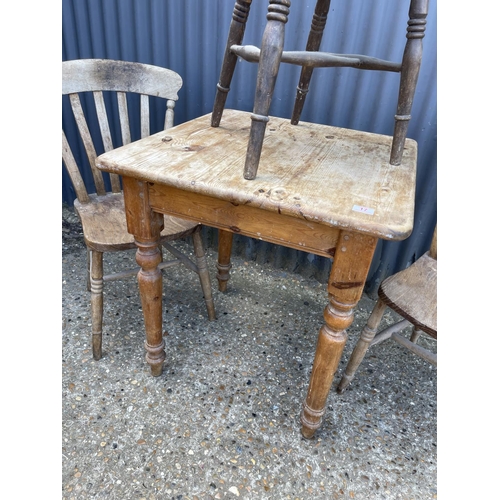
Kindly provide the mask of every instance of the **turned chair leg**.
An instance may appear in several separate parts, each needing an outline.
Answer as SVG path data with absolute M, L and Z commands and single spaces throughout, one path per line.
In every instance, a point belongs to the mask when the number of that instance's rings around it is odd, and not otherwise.
M 367 350 L 376 334 L 378 328 L 386 308 L 386 306 L 380 298 L 376 304 L 369 318 L 351 355 L 343 376 L 337 388 L 338 394 L 343 393 L 352 380 L 354 375 L 365 356 Z
M 86 264 L 87 266 L 86 271 L 87 271 L 86 275 L 86 279 L 87 291 L 91 293 L 91 278 L 90 280 L 91 272 L 91 250 L 87 247 L 86 251 L 87 253 L 87 260 Z
M 236 0 L 234 6 L 231 24 L 227 40 L 226 47 L 220 74 L 212 115 L 211 127 L 218 127 L 220 123 L 235 68 L 238 58 L 230 49 L 232 45 L 241 45 L 243 38 L 252 0 Z
M 201 235 L 201 226 L 198 227 L 193 234 L 193 243 L 196 260 L 200 282 L 204 296 L 206 304 L 209 320 L 215 320 L 216 316 L 212 292 L 209 272 Z
M 90 281 L 91 301 L 92 331 L 92 342 L 93 358 L 98 361 L 102 356 L 102 334 L 103 312 L 103 253 L 91 250 L 89 252 Z
M 306 51 L 317 51 L 319 50 L 330 6 L 330 0 L 317 0 L 306 47 Z M 292 114 L 291 122 L 294 126 L 298 124 L 304 105 L 313 71 L 312 67 L 303 66 L 301 71 L 294 107 Z
M 262 38 L 260 58 L 257 73 L 257 81 L 253 111 L 251 115 L 251 125 L 246 158 L 244 168 L 244 178 L 248 180 L 254 180 L 257 174 L 267 123 L 269 119 L 269 111 L 277 77 L 284 45 L 285 25 L 288 19 L 290 0 L 269 0 L 267 21 Z
M 414 325 L 410 339 L 411 342 L 413 343 L 417 343 L 418 340 L 424 331 L 421 330 L 415 326 Z

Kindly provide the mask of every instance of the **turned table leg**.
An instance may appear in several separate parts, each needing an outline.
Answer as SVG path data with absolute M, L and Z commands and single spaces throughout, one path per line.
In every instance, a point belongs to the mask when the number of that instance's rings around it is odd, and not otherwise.
M 159 238 L 153 238 L 149 240 L 135 238 L 137 247 L 136 260 L 141 268 L 138 274 L 138 280 L 144 317 L 146 336 L 145 347 L 147 352 L 146 359 L 151 368 L 151 372 L 153 376 L 157 376 L 161 375 L 163 368 L 163 362 L 166 357 L 163 338 L 162 327 L 162 277 L 161 272 L 157 267 L 161 260 L 161 256 L 158 246 Z
M 324 311 L 325 324 L 320 329 L 307 396 L 303 406 L 301 417 L 303 437 L 312 438 L 315 432 L 320 426 L 325 410 L 326 402 L 347 338 L 346 330 L 353 321 L 353 310 L 361 297 L 373 254 L 378 239 L 368 236 L 345 231 L 340 233 L 328 284 L 329 302 Z
M 229 278 L 229 272 L 232 266 L 230 262 L 233 237 L 233 233 L 225 230 L 218 230 L 218 261 L 217 266 L 218 272 L 216 276 L 219 284 L 219 291 L 226 292 Z
M 159 249 L 160 241 L 160 234 L 163 227 L 163 215 L 152 211 L 149 205 L 147 183 L 124 177 L 123 182 L 124 195 L 126 208 L 128 231 L 134 236 L 137 247 L 136 260 L 141 268 L 138 274 L 138 280 L 145 325 L 146 335 L 145 347 L 147 352 L 146 359 L 151 368 L 152 376 L 162 375 L 163 363 L 166 357 L 162 326 L 162 275 L 157 265 L 161 262 L 161 253 Z

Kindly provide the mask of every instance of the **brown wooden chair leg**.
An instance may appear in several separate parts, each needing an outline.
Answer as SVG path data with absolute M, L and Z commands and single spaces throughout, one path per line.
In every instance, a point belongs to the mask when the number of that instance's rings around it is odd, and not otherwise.
M 349 359 L 348 364 L 341 380 L 337 387 L 337 391 L 339 394 L 345 391 L 345 390 L 352 380 L 354 375 L 363 359 L 367 350 L 376 334 L 377 330 L 386 308 L 385 303 L 379 299 L 376 304 L 371 314 Z
M 330 0 L 317 0 L 310 31 L 306 47 L 306 51 L 318 51 L 320 47 L 330 5 Z M 309 84 L 313 71 L 313 67 L 303 67 L 301 71 L 294 107 L 292 114 L 291 123 L 297 125 L 300 119 L 301 114 L 309 88 Z
M 414 326 L 412 332 L 410 339 L 411 342 L 413 343 L 417 343 L 418 339 L 419 339 L 423 332 L 423 331 Z
M 230 85 L 238 57 L 229 49 L 233 45 L 241 45 L 252 0 L 236 0 L 233 11 L 232 19 L 229 32 L 222 66 L 213 107 L 211 126 L 218 127 L 220 123 L 224 108 L 227 95 L 230 89 Z
M 206 304 L 208 316 L 211 321 L 216 319 L 216 315 L 212 293 L 210 278 L 204 249 L 201 234 L 201 226 L 198 227 L 193 234 L 193 243 L 200 282 L 204 296 Z
M 91 290 L 91 278 L 90 280 L 91 272 L 91 251 L 87 246 L 86 254 L 87 252 L 87 263 L 86 261 L 87 267 L 87 274 L 86 278 L 87 282 L 87 291 L 90 292 Z
M 407 40 L 403 56 L 399 93 L 394 129 L 390 160 L 390 165 L 401 165 L 405 141 L 407 134 L 413 101 L 422 58 L 423 43 L 423 39 L 425 35 L 426 21 L 428 10 L 428 1 L 412 1 L 410 6 L 409 17 L 407 28 Z
M 91 250 L 89 250 L 88 257 L 89 257 L 90 275 L 91 303 L 92 331 L 92 340 L 93 358 L 98 361 L 102 356 L 102 334 L 103 312 L 103 253 Z
M 250 180 L 256 179 L 266 127 L 269 119 L 268 115 L 274 90 L 282 55 L 284 43 L 285 25 L 288 19 L 290 0 L 270 0 L 268 8 L 267 22 L 262 39 L 261 52 L 258 68 L 257 81 L 253 111 L 251 115 L 251 126 L 248 146 L 244 169 L 244 178 Z
M 226 292 L 229 278 L 229 272 L 232 266 L 230 262 L 233 237 L 233 233 L 228 231 L 220 230 L 218 232 L 218 260 L 217 267 L 218 271 L 217 275 L 219 291 Z

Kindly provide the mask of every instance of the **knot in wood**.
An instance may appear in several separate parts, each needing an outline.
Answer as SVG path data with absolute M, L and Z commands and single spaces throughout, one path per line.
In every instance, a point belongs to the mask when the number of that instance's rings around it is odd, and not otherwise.
M 288 194 L 285 188 L 277 187 L 279 188 L 274 188 L 270 190 L 269 195 L 270 200 L 279 202 L 287 198 Z

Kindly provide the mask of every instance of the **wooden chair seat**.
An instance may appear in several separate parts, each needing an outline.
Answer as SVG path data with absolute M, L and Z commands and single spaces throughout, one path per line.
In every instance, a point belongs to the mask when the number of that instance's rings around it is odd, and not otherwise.
M 133 236 L 127 232 L 126 218 L 124 204 L 123 193 L 108 193 L 102 197 L 94 194 L 89 195 L 90 202 L 82 204 L 76 199 L 74 205 L 82 223 L 85 242 L 90 249 L 102 252 L 106 252 L 136 248 Z M 161 234 L 161 243 L 171 241 L 188 236 L 195 230 L 199 223 L 168 216 L 164 216 L 164 222 L 165 226 Z
M 397 273 L 383 281 L 378 292 L 382 300 L 392 309 L 416 326 L 436 339 L 437 335 L 437 260 L 432 258 L 427 252 L 412 265 L 406 269 Z

